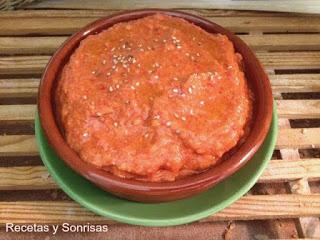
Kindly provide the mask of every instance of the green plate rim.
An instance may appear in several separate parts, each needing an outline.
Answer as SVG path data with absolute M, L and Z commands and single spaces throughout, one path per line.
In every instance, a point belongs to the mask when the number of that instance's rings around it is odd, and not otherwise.
M 40 122 L 38 113 L 35 114 L 35 125 L 36 141 L 38 146 L 41 159 L 54 180 L 68 196 L 81 205 L 99 215 L 121 222 L 129 224 L 147 226 L 154 226 L 161 227 L 178 225 L 193 222 L 209 216 L 222 210 L 240 198 L 251 189 L 263 172 L 272 156 L 276 143 L 278 131 L 278 117 L 276 108 L 274 103 L 272 122 L 269 131 L 269 140 L 270 144 L 263 149 L 264 153 L 264 159 L 257 169 L 246 183 L 241 186 L 234 194 L 225 200 L 203 211 L 185 216 L 167 219 L 149 219 L 125 216 L 122 214 L 116 214 L 108 212 L 87 201 L 73 189 L 68 186 L 64 181 L 60 179 L 59 175 L 51 164 L 47 157 L 46 149 L 43 143 L 46 139 L 43 133 Z

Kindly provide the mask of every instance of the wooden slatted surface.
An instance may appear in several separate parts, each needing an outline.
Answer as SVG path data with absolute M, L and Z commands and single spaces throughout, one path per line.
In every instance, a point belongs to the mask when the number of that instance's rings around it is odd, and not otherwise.
M 280 156 L 276 154 L 255 187 L 258 191 L 244 197 L 221 212 L 205 219 L 200 223 L 221 221 L 252 220 L 278 219 L 283 218 L 300 219 L 294 224 L 296 237 L 305 238 L 318 236 L 320 209 L 320 190 L 317 186 L 320 182 L 320 102 L 320 16 L 314 15 L 291 14 L 264 12 L 219 11 L 204 9 L 189 9 L 185 11 L 202 16 L 234 31 L 253 48 L 269 74 L 280 119 L 280 128 L 276 149 L 280 151 Z M 26 223 L 61 223 L 61 219 L 72 222 L 93 222 L 114 223 L 114 221 L 95 215 L 71 200 L 54 200 L 13 199 L 1 194 L 16 191 L 22 195 L 30 191 L 58 190 L 59 188 L 49 175 L 45 167 L 38 162 L 30 164 L 28 159 L 38 159 L 39 156 L 32 127 L 27 129 L 28 124 L 33 123 L 36 106 L 37 88 L 43 71 L 52 54 L 67 37 L 86 24 L 104 16 L 118 12 L 108 8 L 107 10 L 32 10 L 0 13 L 0 182 L 0 225 L 7 222 Z M 278 194 L 272 184 L 285 189 L 289 187 L 291 191 L 281 190 Z M 272 194 L 259 193 L 267 187 Z M 307 157 L 300 157 L 303 151 L 308 153 Z

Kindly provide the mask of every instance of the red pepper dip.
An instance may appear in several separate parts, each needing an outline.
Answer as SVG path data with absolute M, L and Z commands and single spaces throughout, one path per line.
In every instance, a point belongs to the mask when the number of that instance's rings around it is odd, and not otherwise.
M 241 69 L 241 56 L 235 52 L 233 45 L 226 36 L 219 34 L 211 34 L 182 19 L 159 14 L 140 19 L 118 24 L 98 34 L 89 36 L 81 42 L 64 68 L 56 93 L 57 111 L 69 146 L 77 152 L 82 160 L 87 162 L 121 177 L 154 182 L 174 181 L 185 176 L 201 172 L 216 164 L 223 154 L 235 147 L 244 134 L 244 130 L 250 116 L 252 103 L 244 74 Z

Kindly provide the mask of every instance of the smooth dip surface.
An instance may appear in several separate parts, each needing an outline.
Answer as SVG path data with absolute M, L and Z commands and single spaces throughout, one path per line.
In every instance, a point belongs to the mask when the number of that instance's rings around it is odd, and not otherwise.
M 83 161 L 87 162 L 121 177 L 156 182 L 169 181 L 202 171 L 217 163 L 221 156 L 235 146 L 244 133 L 245 126 L 251 114 L 251 100 L 245 77 L 241 69 L 241 56 L 235 52 L 232 44 L 227 37 L 220 34 L 210 34 L 198 27 L 180 18 L 157 14 L 137 20 L 118 24 L 98 34 L 88 36 L 75 51 L 64 69 L 56 91 L 56 100 L 57 110 L 67 142 L 79 155 Z

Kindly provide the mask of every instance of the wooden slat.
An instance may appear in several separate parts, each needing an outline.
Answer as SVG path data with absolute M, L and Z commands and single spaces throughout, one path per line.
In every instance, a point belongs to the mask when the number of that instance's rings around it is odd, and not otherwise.
M 280 129 L 279 131 L 276 149 L 289 148 L 299 148 L 301 149 L 315 147 L 320 147 L 320 128 L 304 128 L 300 129 Z M 0 156 L 9 156 L 11 155 L 16 156 L 33 155 L 37 155 L 37 149 L 35 141 L 35 137 L 31 135 L 7 135 L 3 136 L 0 136 Z
M 287 218 L 292 218 L 300 216 L 320 216 L 320 194 L 301 195 L 289 194 L 287 195 L 257 195 L 245 196 L 240 199 L 225 209 L 205 219 L 206 221 L 229 220 L 245 220 L 264 219 Z M 4 224 L 8 222 L 19 223 L 50 223 L 73 222 L 111 222 L 107 219 L 99 216 L 85 209 L 75 202 L 59 201 L 21 201 L 19 202 L 0 202 L 0 224 Z
M 320 74 L 283 74 L 279 75 L 269 75 L 272 86 L 274 93 L 289 92 L 315 92 L 320 91 Z M 41 79 L 35 78 L 26 78 L 22 79 L 0 79 L 0 97 L 36 97 L 38 89 L 39 81 Z
M 52 189 L 59 188 L 52 179 L 44 166 L 23 166 L 19 167 L 4 167 L 0 168 L 0 190 L 23 190 L 46 189 Z M 259 180 L 260 183 L 271 182 L 285 182 L 303 178 L 312 181 L 320 179 L 320 159 L 305 159 L 303 160 L 294 160 L 290 161 L 282 160 L 272 160 Z
M 51 54 L 65 41 L 67 37 L 60 37 L 54 36 L 56 37 L 0 37 L 0 53 L 3 54 Z
M 39 79 L 37 78 L 25 78 L 23 79 L 0 79 L 0 97 L 9 97 L 13 98 L 22 97 L 34 97 L 37 95 L 39 83 Z
M 34 120 L 34 115 L 36 107 L 35 105 L 0 105 L 0 121 L 13 120 L 13 121 L 22 120 Z
M 0 35 L 28 35 L 32 34 L 45 35 L 64 35 L 73 33 L 82 27 L 99 18 L 115 13 L 115 10 L 105 11 L 94 11 L 90 10 L 84 11 L 80 11 L 76 10 L 70 11 L 65 10 L 60 12 L 44 10 L 46 11 L 34 11 L 30 13 L 5 13 L 0 15 L 0 26 L 2 26 Z M 263 16 L 263 14 L 254 16 L 238 16 L 238 13 L 228 16 L 221 11 L 220 12 L 207 10 L 200 9 L 198 10 L 184 10 L 206 18 L 235 32 L 248 32 L 252 31 L 273 32 L 320 32 L 320 17 L 310 16 L 289 16 L 283 17 Z M 227 15 L 231 15 L 229 11 Z
M 96 17 L 90 17 L 82 18 L 84 17 L 76 18 L 72 18 L 66 19 L 63 17 L 55 17 L 51 18 L 43 17 L 38 17 L 36 18 L 0 18 L 1 31 L 0 35 L 6 35 L 4 36 L 13 35 L 30 35 L 34 34 L 41 35 L 65 35 L 73 33 L 82 27 L 96 20 Z
M 36 145 L 35 138 L 33 135 L 3 135 L 5 136 L 0 136 L 0 156 L 34 156 L 38 155 L 38 150 Z
M 266 68 L 277 69 L 307 69 L 320 68 L 320 53 L 319 51 L 315 51 L 313 52 L 272 52 L 274 53 L 268 52 L 257 52 L 256 54 L 262 63 Z
M 279 130 L 279 132 L 277 141 L 277 145 L 276 145 L 278 149 L 289 148 L 298 148 L 302 149 L 305 148 L 320 147 L 320 128 L 314 128 L 292 129 L 288 129 L 284 128 Z
M 269 76 L 272 86 L 273 90 L 276 92 L 320 92 L 320 74 L 288 74 L 274 75 L 270 74 Z
M 318 180 L 320 177 L 320 159 L 306 159 L 300 160 L 274 160 L 270 161 L 269 165 L 259 180 L 259 182 L 283 182 L 295 180 L 303 178 L 310 181 L 313 180 Z
M 283 51 L 288 50 L 320 50 L 320 34 L 311 34 L 313 35 L 307 34 L 279 34 L 281 35 L 273 34 L 266 35 L 244 35 L 240 37 L 253 49 L 258 50 L 279 50 Z
M 285 0 L 277 1 L 276 4 L 272 4 L 268 1 L 249 1 L 219 0 L 203 0 L 193 1 L 185 0 L 173 1 L 169 0 L 155 1 L 141 1 L 121 0 L 123 1 L 111 0 L 107 1 L 101 0 L 94 0 L 89 3 L 85 0 L 51 1 L 45 0 L 47 1 L 36 2 L 28 6 L 34 9 L 50 8 L 55 9 L 124 9 L 147 8 L 186 8 L 227 9 L 269 11 L 315 13 L 320 13 L 320 6 L 318 0 L 306 0 L 303 2 L 296 0 Z
M 309 52 L 257 52 L 258 57 L 266 68 L 279 69 L 316 69 L 320 68 L 320 51 L 313 51 Z M 45 66 L 50 58 L 50 56 L 13 56 L 11 57 L 0 57 L 0 75 L 21 74 L 41 74 L 43 71 Z
M 18 57 L 0 57 L 0 75 L 9 75 L 24 74 L 22 75 L 29 74 L 41 74 L 43 71 L 50 58 L 50 56 L 20 56 Z
M 21 167 L 4 167 L 0 168 L 0 190 L 24 190 L 45 189 L 55 189 L 59 187 L 57 186 L 49 175 L 45 167 L 41 166 L 25 166 Z
M 320 118 L 320 100 L 277 100 L 276 103 L 277 103 L 278 113 L 280 117 L 293 119 L 306 118 Z M 0 105 L 0 120 L 34 120 L 34 113 L 36 109 L 36 105 Z
M 75 18 L 80 17 L 84 18 L 89 17 L 95 17 L 97 18 L 102 17 L 122 11 L 122 10 L 111 9 L 111 10 L 106 9 L 96 10 L 87 9 L 83 10 L 75 9 L 67 10 L 69 9 L 61 9 L 57 10 L 51 9 L 49 10 L 45 9 L 41 9 L 36 10 L 28 9 L 27 11 L 23 10 L 4 11 L 0 14 L 0 18 L 38 18 L 42 17 L 51 18 Z M 188 12 L 196 15 L 200 15 L 206 17 L 262 17 L 284 17 L 284 13 L 272 12 L 267 12 L 245 11 L 241 11 L 210 9 L 178 9 L 176 10 Z M 298 17 L 306 17 L 305 15 L 297 14 L 285 14 L 285 18 Z M 307 17 L 318 17 L 318 15 L 309 13 Z M 310 24 L 303 27 L 308 29 L 312 23 L 311 21 Z M 302 23 L 296 23 L 299 24 L 304 24 Z
M 320 100 L 277 100 L 277 108 L 280 116 L 284 118 L 298 119 L 301 118 L 320 118 Z
M 294 34 L 284 35 L 269 34 L 267 35 L 242 35 L 241 38 L 251 47 L 256 50 L 320 50 L 320 34 Z M 0 37 L 0 54 L 52 54 L 68 37 L 55 36 L 53 37 Z

